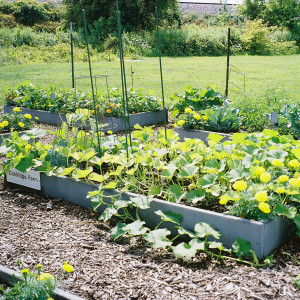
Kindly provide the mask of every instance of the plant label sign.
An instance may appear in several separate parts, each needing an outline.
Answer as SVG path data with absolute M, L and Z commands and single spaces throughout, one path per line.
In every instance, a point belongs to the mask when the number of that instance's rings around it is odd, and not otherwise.
M 41 173 L 33 170 L 27 171 L 29 172 L 23 173 L 16 169 L 10 169 L 8 173 L 6 174 L 7 182 L 8 182 L 28 187 L 33 189 L 40 190 L 41 190 L 40 174 Z

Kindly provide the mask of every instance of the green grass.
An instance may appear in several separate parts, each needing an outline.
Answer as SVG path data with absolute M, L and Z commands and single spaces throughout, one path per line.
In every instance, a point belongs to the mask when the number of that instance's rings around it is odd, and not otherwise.
M 268 88 L 277 88 L 282 96 L 295 101 L 300 100 L 300 74 L 299 70 L 300 62 L 300 55 L 292 55 L 290 56 L 231 56 L 231 64 L 246 75 L 246 93 L 254 97 L 263 95 Z M 174 92 L 182 92 L 186 85 L 205 87 L 210 84 L 215 84 L 220 93 L 225 91 L 226 57 L 185 57 L 171 58 L 162 58 L 165 95 L 167 101 Z M 32 64 L 3 66 L 0 71 L 0 87 L 1 103 L 3 104 L 3 95 L 7 89 L 17 85 L 27 80 L 38 86 L 45 87 L 56 85 L 60 88 L 71 88 L 71 63 L 33 63 Z M 133 70 L 133 87 L 148 90 L 153 90 L 155 95 L 161 97 L 161 90 L 158 58 L 145 58 L 141 61 L 126 61 L 127 83 L 128 87 L 132 85 L 131 74 L 131 66 Z M 92 62 L 93 75 L 109 75 L 109 87 L 120 87 L 120 65 L 118 61 L 112 62 Z M 88 63 L 79 62 L 75 64 L 75 76 L 85 76 L 89 75 Z M 231 82 L 243 89 L 243 76 L 231 71 Z M 77 89 L 82 90 L 90 89 L 90 79 L 77 79 Z M 239 89 L 231 84 L 229 88 L 230 99 L 237 100 L 243 96 L 232 91 Z M 105 81 L 97 78 L 97 89 L 105 89 Z

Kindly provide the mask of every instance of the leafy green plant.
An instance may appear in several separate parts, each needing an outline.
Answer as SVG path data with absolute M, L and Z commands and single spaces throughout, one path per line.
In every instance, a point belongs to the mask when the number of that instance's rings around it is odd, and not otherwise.
M 5 103 L 8 105 L 17 106 L 32 109 L 55 112 L 75 112 L 79 107 L 82 109 L 89 109 L 93 115 L 95 113 L 91 93 L 87 92 L 82 93 L 73 89 L 67 91 L 63 91 L 53 87 L 47 90 L 39 88 L 28 82 L 25 82 L 18 87 L 15 91 L 9 91 L 5 96 Z M 122 117 L 124 114 L 122 92 L 118 88 L 113 88 L 108 91 L 104 91 L 99 94 L 96 107 L 98 111 L 98 116 L 117 117 Z M 151 95 L 146 95 L 141 91 L 135 90 L 128 88 L 127 92 L 128 102 L 128 110 L 130 114 L 148 111 L 157 111 L 162 109 L 161 101 Z M 55 93 L 55 99 L 50 98 L 52 93 Z
M 18 266 L 20 269 L 21 276 L 15 278 L 15 281 L 12 286 L 5 290 L 0 288 L 0 292 L 4 293 L 0 297 L 1 300 L 8 300 L 12 299 L 17 300 L 44 300 L 53 299 L 54 293 L 55 288 L 59 285 L 59 280 L 66 276 L 68 272 L 69 273 L 74 271 L 74 269 L 70 264 L 64 263 L 62 267 L 62 272 L 56 277 L 49 273 L 41 273 L 42 265 L 36 265 L 37 271 L 33 272 L 28 269 L 21 269 L 20 261 L 18 261 Z
M 128 159 L 125 150 L 125 137 L 101 136 L 101 158 L 98 153 L 97 139 L 94 132 L 84 132 L 74 127 L 70 134 L 67 124 L 63 124 L 62 128 L 54 133 L 54 142 L 49 145 L 42 145 L 38 143 L 29 144 L 28 139 L 20 138 L 16 132 L 4 141 L 0 149 L 1 153 L 7 155 L 7 160 L 4 164 L 5 173 L 12 167 L 24 172 L 32 168 L 57 176 L 67 176 L 77 179 L 99 183 L 105 188 L 111 187 L 121 191 L 129 191 L 147 196 L 152 196 L 165 200 L 209 209 L 213 207 L 221 212 L 227 211 L 233 215 L 256 220 L 269 219 L 281 215 L 293 220 L 299 231 L 300 227 L 299 210 L 299 192 L 300 184 L 299 171 L 300 167 L 299 142 L 290 136 L 280 136 L 277 131 L 267 130 L 257 134 L 236 133 L 232 135 L 232 142 L 218 143 L 223 137 L 217 134 L 209 134 L 209 147 L 204 146 L 203 142 L 198 140 L 188 140 L 184 142 L 178 142 L 178 136 L 171 130 L 167 130 L 168 141 L 165 137 L 165 131 L 159 131 L 155 136 L 152 128 L 143 128 L 136 126 L 137 130 L 132 133 L 132 146 Z M 39 129 L 30 135 L 35 136 L 39 134 Z
M 171 98 L 173 106 L 173 111 L 172 115 L 174 116 L 178 113 L 184 112 L 185 108 L 190 107 L 197 111 L 200 111 L 213 106 L 220 106 L 224 104 L 225 98 L 220 92 L 216 91 L 214 87 L 207 87 L 206 89 L 202 89 L 189 86 L 185 88 L 185 94 L 183 95 L 176 92 Z
M 261 265 L 257 259 L 255 253 L 251 249 L 251 244 L 240 238 L 234 243 L 233 248 L 234 252 L 238 255 L 239 259 L 223 255 L 224 252 L 231 253 L 231 250 L 224 247 L 222 243 L 214 241 L 220 239 L 220 233 L 206 223 L 197 223 L 194 228 L 194 232 L 185 229 L 180 225 L 181 215 L 172 213 L 171 211 L 163 212 L 159 210 L 154 213 L 161 219 L 153 230 L 145 226 L 145 222 L 140 219 L 138 211 L 150 208 L 152 196 L 148 197 L 139 196 L 130 198 L 130 200 L 122 200 L 122 195 L 118 194 L 110 196 L 104 194 L 102 189 L 112 189 L 115 185 L 107 186 L 100 186 L 98 191 L 89 192 L 88 198 L 91 198 L 92 204 L 95 211 L 102 205 L 106 205 L 107 207 L 98 219 L 106 222 L 115 216 L 122 220 L 122 222 L 118 222 L 116 226 L 111 229 L 111 237 L 115 240 L 123 236 L 133 237 L 134 236 L 142 236 L 153 248 L 168 249 L 172 251 L 177 258 L 188 260 L 192 259 L 200 251 L 204 252 L 218 259 L 230 259 L 239 261 L 254 266 L 263 266 L 271 263 L 272 258 L 268 257 Z M 159 228 L 163 223 L 167 223 L 177 231 L 175 237 L 171 235 L 171 231 L 165 228 Z M 248 256 L 253 255 L 254 259 L 253 262 L 241 260 L 243 255 Z M 189 242 L 180 242 L 183 237 L 188 237 Z
M 18 114 L 17 115 L 17 111 L 11 114 L 5 113 L 1 114 L 0 121 L 0 133 L 4 133 L 16 130 L 17 131 L 27 130 L 33 127 L 35 123 L 32 120 L 32 116 L 29 114 L 24 115 Z M 20 110 L 20 109 L 16 107 L 15 110 Z

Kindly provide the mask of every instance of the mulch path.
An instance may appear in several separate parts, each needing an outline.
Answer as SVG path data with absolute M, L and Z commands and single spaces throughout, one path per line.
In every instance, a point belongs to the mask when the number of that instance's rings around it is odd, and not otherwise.
M 75 272 L 70 274 L 62 283 L 62 288 L 87 299 L 300 299 L 300 292 L 290 279 L 300 273 L 299 265 L 293 258 L 300 260 L 300 238 L 295 236 L 274 252 L 274 260 L 271 266 L 260 268 L 256 268 L 227 260 L 217 261 L 204 254 L 199 255 L 188 263 L 176 259 L 172 253 L 162 250 L 154 250 L 145 242 L 139 238 L 129 239 L 124 238 L 119 242 L 112 241 L 109 234 L 110 224 L 98 221 L 98 215 L 93 212 L 62 201 L 58 199 L 50 199 L 38 193 L 3 185 L 3 179 L 0 183 L 0 264 L 17 270 L 16 261 L 20 260 L 24 268 L 34 269 L 38 263 L 43 264 L 43 271 L 58 275 L 64 261 L 74 266 Z M 50 139 L 44 138 L 43 143 Z

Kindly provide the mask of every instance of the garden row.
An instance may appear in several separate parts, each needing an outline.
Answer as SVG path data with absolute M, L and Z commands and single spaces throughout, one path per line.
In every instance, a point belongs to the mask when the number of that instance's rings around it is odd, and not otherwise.
M 22 108 L 21 114 L 29 114 L 38 119 L 40 123 L 60 124 L 74 118 L 75 112 L 85 115 L 85 119 L 97 115 L 101 120 L 100 124 L 107 124 L 101 130 L 116 132 L 125 130 L 124 119 L 124 112 L 130 115 L 131 128 L 136 124 L 143 126 L 162 123 L 167 120 L 166 115 L 162 102 L 155 97 L 133 89 L 128 89 L 125 97 L 128 101 L 126 103 L 126 110 L 124 110 L 122 92 L 118 89 L 108 89 L 97 94 L 95 106 L 91 94 L 86 92 L 82 93 L 73 89 L 65 91 L 52 88 L 47 90 L 36 87 L 29 83 L 24 83 L 14 90 L 9 90 L 5 96 L 5 103 L 4 112 L 11 113 L 16 106 Z M 200 130 L 227 133 L 246 131 L 250 132 L 261 131 L 266 128 L 272 129 L 276 128 L 281 134 L 290 134 L 299 139 L 300 133 L 300 106 L 296 103 L 273 107 L 274 111 L 259 111 L 260 118 L 257 120 L 257 111 L 246 106 L 234 105 L 212 86 L 205 89 L 186 87 L 184 93 L 175 93 L 171 98 L 171 104 L 168 108 L 175 120 L 174 127 L 181 127 L 185 130 L 179 130 L 181 137 L 198 137 L 190 130 Z M 16 123 L 20 122 L 19 118 Z
M 86 207 L 92 207 L 102 212 L 102 220 L 107 221 L 114 215 L 124 219 L 112 231 L 112 237 L 117 238 L 123 235 L 142 235 L 152 246 L 172 249 L 177 257 L 190 259 L 200 250 L 217 256 L 231 246 L 240 258 L 244 254 L 262 258 L 267 255 L 287 237 L 285 233 L 290 226 L 286 219 L 282 223 L 281 215 L 294 221 L 299 230 L 299 215 L 298 210 L 300 181 L 298 171 L 300 166 L 299 143 L 290 136 L 279 136 L 277 131 L 266 130 L 259 134 L 236 133 L 232 137 L 232 142 L 219 143 L 223 136 L 211 134 L 208 141 L 209 147 L 197 139 L 178 143 L 178 135 L 171 130 L 154 133 L 153 129 L 137 126 L 129 141 L 125 137 L 101 136 L 99 141 L 95 132 L 82 130 L 73 126 L 70 134 L 66 123 L 62 123 L 62 129 L 52 133 L 54 137 L 53 143 L 45 145 L 33 140 L 46 133 L 42 130 L 31 131 L 28 135 L 32 139 L 20 138 L 15 132 L 3 142 L 0 152 L 8 157 L 3 168 L 9 182 L 26 185 L 24 181 L 31 187 L 41 189 L 47 195 L 64 199 Z M 189 242 L 177 243 L 178 238 L 190 238 Z M 221 242 L 216 242 L 209 239 L 210 235 Z M 92 201 L 85 199 L 90 190 L 89 196 Z M 256 253 L 251 252 L 251 244 Z M 171 233 L 177 237 L 171 239 Z M 158 228 L 162 223 L 167 225 Z M 218 254 L 214 253 L 216 247 Z M 214 227 L 222 233 L 217 232 Z

